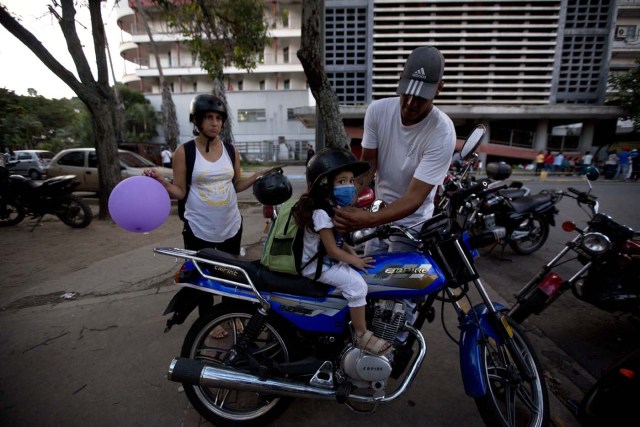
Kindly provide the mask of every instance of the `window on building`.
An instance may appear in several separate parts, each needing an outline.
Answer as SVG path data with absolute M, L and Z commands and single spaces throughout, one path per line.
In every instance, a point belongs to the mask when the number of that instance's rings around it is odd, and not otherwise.
M 284 90 L 290 90 L 290 81 L 289 79 L 285 79 L 284 82 Z
M 297 120 L 294 113 L 294 109 L 292 108 L 288 108 L 287 111 L 287 120 L 292 121 Z
M 193 92 L 197 92 L 197 82 L 194 82 L 193 85 Z
M 238 109 L 238 122 L 259 122 L 266 121 L 266 109 Z
M 241 91 L 243 90 L 243 80 L 239 80 L 237 84 L 238 90 Z
M 171 51 L 168 51 L 167 56 L 168 60 L 167 61 L 168 67 L 172 67 L 172 56 Z
M 259 84 L 259 87 L 261 91 L 264 91 L 266 88 L 266 84 L 265 80 L 261 80 Z
M 171 83 L 170 86 L 170 90 L 173 94 L 175 92 L 174 87 L 174 83 Z
M 285 63 L 289 63 L 289 47 L 285 47 L 284 49 L 283 47 L 283 62 Z

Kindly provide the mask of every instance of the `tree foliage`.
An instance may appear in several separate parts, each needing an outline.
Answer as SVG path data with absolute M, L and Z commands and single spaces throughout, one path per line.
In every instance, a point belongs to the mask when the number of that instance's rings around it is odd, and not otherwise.
M 91 118 L 84 104 L 76 98 L 72 99 L 47 99 L 30 90 L 30 96 L 20 96 L 6 89 L 0 89 L 0 148 L 12 150 L 25 149 L 44 149 L 56 152 L 65 148 L 88 146 L 93 146 L 93 132 L 91 124 Z
M 176 2 L 168 0 L 153 0 L 164 11 L 163 15 L 171 27 L 183 34 L 188 40 L 187 42 L 192 52 L 196 53 L 203 69 L 205 69 L 211 78 L 222 80 L 224 66 L 233 66 L 249 71 L 255 68 L 260 55 L 269 41 L 268 34 L 269 25 L 265 22 L 264 4 L 262 0 L 197 0 L 186 2 Z
M 626 114 L 625 118 L 633 120 L 635 129 L 640 131 L 640 57 L 635 60 L 637 66 L 628 72 L 623 74 L 613 75 L 610 79 L 610 83 L 616 94 L 613 96 L 613 101 L 621 106 Z
M 55 152 L 68 148 L 83 147 L 95 147 L 95 140 L 93 133 L 92 117 L 86 107 L 78 98 L 66 99 L 48 99 L 38 95 L 34 90 L 29 90 L 30 96 L 20 96 L 7 89 L 0 89 L 0 149 L 16 150 L 21 149 L 43 149 Z M 157 116 L 150 103 L 142 93 L 121 85 L 119 90 L 124 105 L 125 129 L 128 142 L 147 143 L 156 135 Z
M 38 57 L 41 62 L 74 91 L 77 96 L 85 105 L 92 117 L 93 132 L 100 171 L 99 177 L 100 189 L 99 213 L 97 218 L 104 219 L 109 218 L 108 207 L 108 200 L 112 190 L 122 178 L 117 159 L 117 147 L 114 124 L 116 108 L 114 97 L 109 85 L 108 63 L 106 53 L 106 36 L 101 11 L 101 0 L 89 0 L 85 3 L 89 9 L 91 24 L 92 46 L 95 59 L 89 60 L 86 55 L 76 27 L 76 0 L 54 0 L 48 7 L 49 12 L 57 21 L 66 42 L 68 52 L 73 60 L 78 77 L 62 65 L 27 28 L 22 25 L 19 18 L 14 17 L 4 5 L 0 5 L 0 24 L 4 27 Z M 97 71 L 97 77 L 93 75 L 91 66 L 93 62 Z

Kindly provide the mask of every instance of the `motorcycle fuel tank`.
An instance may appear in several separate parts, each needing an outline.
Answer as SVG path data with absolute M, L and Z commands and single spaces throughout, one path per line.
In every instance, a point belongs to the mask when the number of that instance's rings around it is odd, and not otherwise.
M 372 296 L 376 295 L 389 297 L 389 292 L 398 297 L 416 297 L 431 293 L 444 286 L 444 276 L 441 271 L 431 258 L 419 252 L 406 252 L 402 253 L 374 254 L 374 267 L 367 270 L 367 273 L 361 273 L 368 285 L 368 294 Z

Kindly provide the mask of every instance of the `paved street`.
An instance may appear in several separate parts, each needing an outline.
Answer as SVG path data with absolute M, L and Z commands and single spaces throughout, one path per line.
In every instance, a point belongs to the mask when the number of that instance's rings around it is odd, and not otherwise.
M 180 224 L 174 211 L 165 224 L 147 235 L 135 235 L 123 231 L 111 224 L 96 221 L 85 230 L 71 230 L 52 217 L 30 233 L 29 223 L 0 230 L 0 252 L 4 273 L 0 283 L 0 364 L 0 426 L 46 425 L 83 426 L 183 426 L 200 425 L 199 417 L 187 405 L 187 401 L 178 384 L 167 381 L 164 377 L 170 360 L 180 352 L 181 343 L 194 316 L 165 334 L 162 312 L 176 289 L 171 283 L 171 276 L 180 266 L 169 257 L 152 255 L 154 246 L 181 246 Z M 419 375 L 407 394 L 371 415 L 357 414 L 332 402 L 298 400 L 276 424 L 318 426 L 341 422 L 357 426 L 381 425 L 478 426 L 482 424 L 473 401 L 464 394 L 460 378 L 457 347 L 445 336 L 441 324 L 437 321 L 423 328 L 430 349 Z M 250 190 L 241 194 L 245 228 L 243 242 L 249 258 L 260 254 L 264 220 L 259 206 L 249 202 L 253 197 Z M 568 361 L 573 359 L 544 332 L 534 331 L 532 336 L 538 352 Z M 578 425 L 558 399 L 552 399 L 552 413 L 555 425 Z M 509 301 L 511 293 L 500 290 L 494 279 L 486 278 L 491 293 L 500 301 Z M 295 189 L 301 189 L 301 169 L 286 167 L 285 172 L 293 179 Z M 601 183 L 601 187 L 628 186 L 621 191 L 638 191 L 635 184 Z M 454 321 L 448 323 L 450 333 L 457 334 Z M 494 260 L 487 256 L 487 276 Z

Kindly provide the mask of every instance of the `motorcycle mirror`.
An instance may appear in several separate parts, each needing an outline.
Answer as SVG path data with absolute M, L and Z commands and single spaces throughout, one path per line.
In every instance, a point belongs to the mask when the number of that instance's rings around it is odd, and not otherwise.
M 460 151 L 460 155 L 463 160 L 468 160 L 475 152 L 480 144 L 486 132 L 486 128 L 484 125 L 478 124 L 469 135 Z
M 570 221 L 564 221 L 562 225 L 562 229 L 566 232 L 571 232 L 575 231 L 576 227 L 576 225 L 574 222 Z
M 588 180 L 593 181 L 597 180 L 598 179 L 600 174 L 599 173 L 598 169 L 595 167 L 591 166 L 587 168 L 585 175 Z
M 373 190 L 369 187 L 367 187 L 357 195 L 356 202 L 356 207 L 361 208 L 365 208 L 369 206 L 373 203 L 375 199 L 375 195 Z

